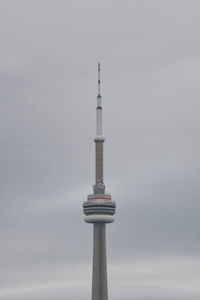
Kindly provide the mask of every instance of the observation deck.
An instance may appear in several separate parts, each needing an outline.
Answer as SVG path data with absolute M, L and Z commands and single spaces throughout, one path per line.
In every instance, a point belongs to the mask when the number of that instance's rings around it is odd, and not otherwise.
M 115 214 L 116 204 L 111 199 L 111 195 L 109 194 L 92 194 L 88 195 L 88 200 L 83 203 L 83 210 L 85 215 L 86 215 L 84 219 L 87 223 L 111 223 L 115 220 L 114 219 L 113 215 Z

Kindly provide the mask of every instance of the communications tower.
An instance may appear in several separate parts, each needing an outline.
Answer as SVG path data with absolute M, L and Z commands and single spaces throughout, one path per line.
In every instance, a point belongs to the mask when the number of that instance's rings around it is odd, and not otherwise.
M 93 261 L 92 284 L 92 300 L 108 300 L 107 275 L 106 247 L 106 223 L 111 223 L 115 220 L 113 216 L 115 213 L 115 202 L 112 202 L 111 195 L 105 193 L 105 187 L 103 179 L 103 150 L 104 138 L 102 134 L 102 107 L 101 103 L 100 80 L 100 63 L 98 63 L 98 93 L 97 97 L 96 120 L 96 137 L 94 138 L 95 146 L 95 169 L 96 173 L 95 178 L 95 183 L 93 186 L 93 194 L 89 194 L 87 197 L 87 201 L 83 202 L 83 209 L 85 216 L 85 222 L 93 224 Z

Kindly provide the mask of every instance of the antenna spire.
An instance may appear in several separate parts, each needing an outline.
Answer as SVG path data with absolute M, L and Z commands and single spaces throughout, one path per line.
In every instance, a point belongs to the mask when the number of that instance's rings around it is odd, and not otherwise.
M 98 63 L 98 97 L 101 97 L 100 85 L 101 81 L 100 80 L 100 63 Z
M 102 113 L 101 98 L 100 83 L 101 83 L 100 80 L 100 63 L 98 63 L 98 87 L 97 104 L 97 118 L 96 135 L 98 136 L 102 136 Z

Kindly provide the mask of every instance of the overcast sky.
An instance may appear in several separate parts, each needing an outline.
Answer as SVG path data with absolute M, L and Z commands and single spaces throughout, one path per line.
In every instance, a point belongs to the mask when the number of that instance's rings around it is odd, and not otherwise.
M 105 179 L 106 189 L 117 203 L 116 222 L 107 226 L 107 236 L 109 300 L 200 300 L 200 154 L 199 132 L 200 128 L 200 1 L 152 0 L 111 0 L 56 0 L 52 1 L 18 0 L 0 0 L 0 194 L 0 300 L 89 300 L 91 292 L 92 239 L 92 226 L 83 222 L 82 203 L 91 192 L 94 181 L 94 146 L 97 86 L 97 62 L 102 62 L 102 76 L 103 126 L 105 140 Z

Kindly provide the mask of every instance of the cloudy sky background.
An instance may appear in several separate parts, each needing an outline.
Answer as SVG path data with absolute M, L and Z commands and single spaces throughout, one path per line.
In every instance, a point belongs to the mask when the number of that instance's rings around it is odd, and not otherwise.
M 107 233 L 109 290 L 110 300 L 196 300 L 200 298 L 200 205 L 199 196 L 200 161 L 199 156 L 200 100 L 200 2 L 192 0 L 110 1 L 75 0 L 57 1 L 20 1 L 0 0 L 0 157 L 1 161 L 0 178 L 0 300 L 27 300 L 89 300 L 91 291 L 92 236 L 92 226 L 83 223 L 82 203 L 91 191 L 94 180 L 94 156 L 95 112 L 97 89 L 97 61 L 102 63 L 103 126 L 105 139 L 105 183 L 117 204 L 116 222 L 108 227 Z

